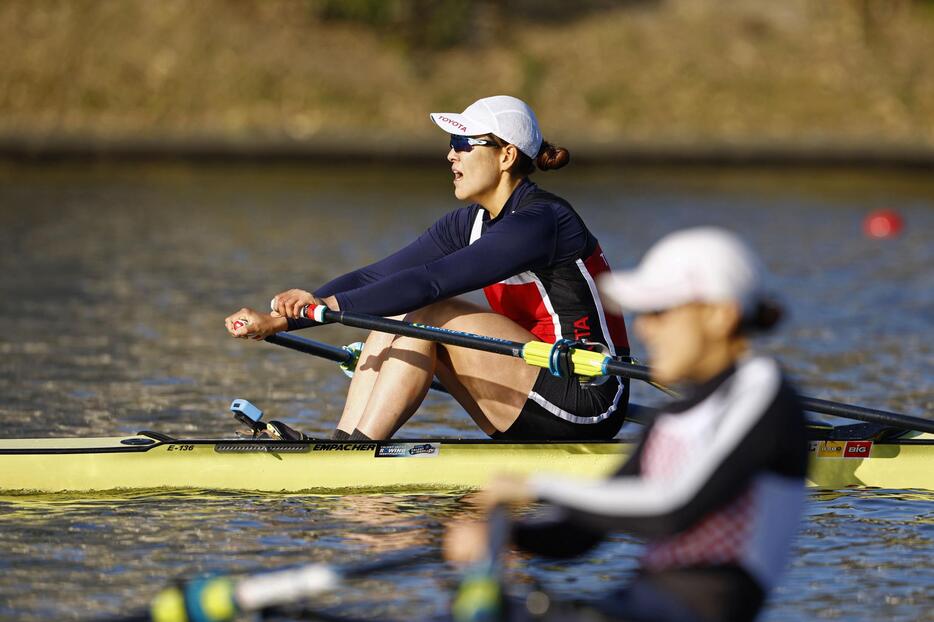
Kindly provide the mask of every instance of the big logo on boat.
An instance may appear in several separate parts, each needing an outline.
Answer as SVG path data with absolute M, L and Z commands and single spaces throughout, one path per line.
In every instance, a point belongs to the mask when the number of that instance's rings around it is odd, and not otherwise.
M 866 458 L 870 457 L 872 448 L 872 441 L 866 440 L 852 440 L 850 441 L 812 441 L 810 445 L 810 451 L 815 454 L 819 458 Z
M 848 458 L 867 458 L 870 456 L 872 447 L 872 441 L 865 440 L 861 441 L 847 441 L 843 457 Z
M 388 445 L 383 445 L 378 448 L 376 452 L 376 457 L 429 457 L 438 455 L 440 451 L 440 445 L 436 443 L 396 443 Z

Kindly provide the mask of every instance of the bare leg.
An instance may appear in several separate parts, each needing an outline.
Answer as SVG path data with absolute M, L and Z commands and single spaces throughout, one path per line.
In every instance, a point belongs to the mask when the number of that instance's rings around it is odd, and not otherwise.
M 365 408 L 378 378 L 382 365 L 386 361 L 387 352 L 393 341 L 395 335 L 375 332 L 370 333 L 361 352 L 358 365 L 351 381 L 342 415 L 337 428 L 350 434 L 356 428 Z M 402 315 L 392 319 L 402 319 Z
M 373 440 L 390 438 L 415 412 L 425 397 L 435 373 L 436 353 L 436 344 L 428 341 L 405 337 L 396 337 L 385 353 L 385 357 L 367 404 L 355 428 Z
M 441 345 L 408 337 L 396 337 L 382 361 L 366 405 L 355 428 L 373 439 L 389 438 L 417 409 L 424 397 L 433 376 L 437 374 L 446 387 L 485 432 L 508 429 L 518 416 L 536 379 L 538 370 L 517 359 L 471 349 Z M 453 299 L 436 303 L 409 315 L 406 319 L 453 329 L 525 342 L 534 339 L 533 335 L 507 318 L 463 301 Z

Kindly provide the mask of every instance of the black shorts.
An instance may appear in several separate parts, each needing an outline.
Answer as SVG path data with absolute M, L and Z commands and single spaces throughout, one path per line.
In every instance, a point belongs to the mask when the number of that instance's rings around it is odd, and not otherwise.
M 601 440 L 613 438 L 619 431 L 625 419 L 629 394 L 629 379 L 612 377 L 602 384 L 591 387 L 582 386 L 576 377 L 556 377 L 543 367 L 539 373 L 531 392 L 519 416 L 507 431 L 491 433 L 491 438 L 499 440 Z

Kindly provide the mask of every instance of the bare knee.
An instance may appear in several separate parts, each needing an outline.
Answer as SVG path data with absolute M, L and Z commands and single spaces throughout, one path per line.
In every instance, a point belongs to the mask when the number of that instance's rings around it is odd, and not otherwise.
M 372 369 L 378 372 L 388 351 L 393 345 L 396 335 L 387 333 L 372 331 L 367 337 L 360 358 L 358 369 L 363 370 Z
M 372 331 L 367 337 L 364 347 L 368 350 L 376 351 L 384 349 L 392 344 L 393 339 L 396 338 L 394 334 Z

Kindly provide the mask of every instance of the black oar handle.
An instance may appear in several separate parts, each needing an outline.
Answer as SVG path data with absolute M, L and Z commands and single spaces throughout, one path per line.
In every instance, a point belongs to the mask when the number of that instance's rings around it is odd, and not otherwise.
M 488 528 L 487 556 L 493 566 L 499 566 L 504 555 L 510 544 L 512 522 L 511 522 L 508 510 L 504 505 L 497 505 L 491 511 L 487 520 Z

